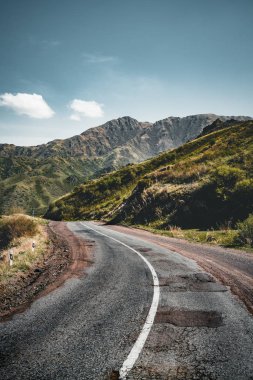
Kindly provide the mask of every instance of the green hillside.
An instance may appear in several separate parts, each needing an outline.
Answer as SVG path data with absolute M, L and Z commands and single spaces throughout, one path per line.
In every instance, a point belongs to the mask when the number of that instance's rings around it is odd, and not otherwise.
M 39 159 L 27 157 L 8 158 L 0 157 L 0 213 L 5 213 L 20 208 L 31 214 L 33 209 L 37 215 L 45 213 L 50 202 L 73 189 L 74 186 L 81 183 L 95 173 L 95 169 L 100 170 L 100 160 L 91 162 L 87 160 L 75 158 L 51 157 L 43 159 Z
M 115 223 L 142 224 L 164 229 L 171 225 L 175 225 L 184 228 L 211 228 L 226 223 L 234 226 L 238 220 L 244 220 L 253 210 L 253 121 L 247 121 L 230 126 L 211 133 L 188 143 L 172 151 L 167 152 L 140 164 L 131 165 L 95 180 L 90 181 L 83 185 L 76 187 L 75 191 L 59 199 L 51 205 L 45 217 L 59 220 L 64 219 L 70 220 L 85 219 L 102 219 Z
M 155 156 L 160 153 L 179 146 L 194 138 L 204 131 L 206 127 L 217 128 L 216 124 L 226 121 L 231 121 L 231 117 L 210 114 L 188 116 L 183 118 L 171 117 L 152 123 L 140 122 L 128 116 L 112 120 L 100 126 L 86 130 L 81 134 L 62 140 L 54 140 L 41 145 L 27 147 L 10 144 L 0 144 L 0 214 L 7 214 L 17 210 L 30 214 L 34 211 L 37 216 L 45 213 L 50 203 L 66 193 L 73 191 L 74 187 L 86 181 L 125 166 L 129 163 L 138 163 Z M 236 116 L 237 122 L 248 120 L 250 117 Z

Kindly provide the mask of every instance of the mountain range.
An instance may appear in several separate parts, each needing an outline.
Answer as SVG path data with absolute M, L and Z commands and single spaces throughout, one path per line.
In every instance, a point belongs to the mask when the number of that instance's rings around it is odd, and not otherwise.
M 193 139 L 202 133 L 204 128 L 212 125 L 218 118 L 222 122 L 232 119 L 238 121 L 249 120 L 249 117 L 219 116 L 212 114 L 202 114 L 184 117 L 169 117 L 154 123 L 140 122 L 128 116 L 109 121 L 103 125 L 89 129 L 81 134 L 62 140 L 58 139 L 45 144 L 29 147 L 16 146 L 12 144 L 0 144 L 0 213 L 8 213 L 11 209 L 20 208 L 29 213 L 34 212 L 38 214 L 44 213 L 52 201 L 60 196 L 69 192 L 76 186 L 86 181 L 131 163 L 138 163 L 155 156 L 162 152 L 176 148 Z
M 213 123 L 210 134 L 208 125 L 204 130 L 203 135 L 173 150 L 165 152 L 147 161 L 137 164 L 132 164 L 77 187 L 73 192 L 62 197 L 50 205 L 46 217 L 58 220 L 70 220 L 87 219 L 104 220 L 111 223 L 126 223 L 132 225 L 144 225 L 165 230 L 173 226 L 192 229 L 216 229 L 220 226 L 236 226 L 237 222 L 246 219 L 253 210 L 253 121 L 222 123 L 218 120 Z

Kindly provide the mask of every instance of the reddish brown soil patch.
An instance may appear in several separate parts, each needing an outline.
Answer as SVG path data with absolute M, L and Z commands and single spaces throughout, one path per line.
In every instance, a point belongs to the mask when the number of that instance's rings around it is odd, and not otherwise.
M 84 269 L 92 263 L 92 251 L 94 244 L 92 241 L 87 241 L 77 237 L 67 227 L 66 222 L 50 222 L 47 230 L 50 242 L 47 252 L 41 257 L 41 261 L 28 271 L 19 276 L 12 279 L 7 286 L 1 286 L 0 291 L 0 321 L 4 320 L 17 312 L 22 312 L 36 299 L 47 294 L 58 287 L 63 284 L 66 279 L 84 274 Z

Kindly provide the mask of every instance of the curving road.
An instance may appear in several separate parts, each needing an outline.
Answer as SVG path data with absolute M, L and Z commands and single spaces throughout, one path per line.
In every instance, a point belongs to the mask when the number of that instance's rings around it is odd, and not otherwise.
M 253 320 L 249 313 L 227 289 L 198 267 L 195 262 L 165 248 L 125 233 L 124 234 L 90 222 L 68 224 L 69 228 L 77 235 L 86 239 L 95 240 L 95 263 L 82 278 L 69 280 L 60 288 L 33 303 L 26 312 L 16 315 L 12 320 L 0 324 L 0 379 L 26 380 L 41 379 L 114 379 L 113 370 L 119 371 L 140 334 L 152 304 L 154 287 L 152 275 L 148 267 L 141 257 L 127 246 L 142 254 L 155 268 L 162 286 L 159 306 L 156 318 L 143 350 L 127 378 L 136 379 L 252 379 L 253 369 Z

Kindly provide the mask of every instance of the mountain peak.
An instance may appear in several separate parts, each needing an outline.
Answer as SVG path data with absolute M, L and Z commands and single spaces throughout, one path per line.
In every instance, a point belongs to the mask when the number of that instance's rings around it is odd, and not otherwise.
M 104 124 L 105 127 L 112 125 L 117 126 L 124 126 L 135 125 L 139 124 L 138 120 L 135 119 L 129 116 L 125 116 L 114 119 L 113 119 Z
M 69 191 L 77 184 L 81 183 L 89 178 L 95 177 L 131 163 L 137 163 L 153 157 L 162 152 L 173 149 L 198 136 L 206 126 L 211 124 L 218 118 L 224 121 L 232 118 L 209 115 L 194 115 L 187 117 L 170 117 L 154 123 L 140 122 L 133 118 L 126 116 L 111 120 L 104 124 L 67 139 L 55 140 L 45 144 L 32 147 L 21 147 L 5 144 L 0 145 L 0 154 L 1 164 L 0 177 L 2 186 L 1 190 L 0 209 L 5 210 L 10 206 L 10 202 L 27 210 L 31 210 L 35 206 L 43 210 L 54 197 L 60 196 Z M 26 174 L 31 172 L 31 176 Z

